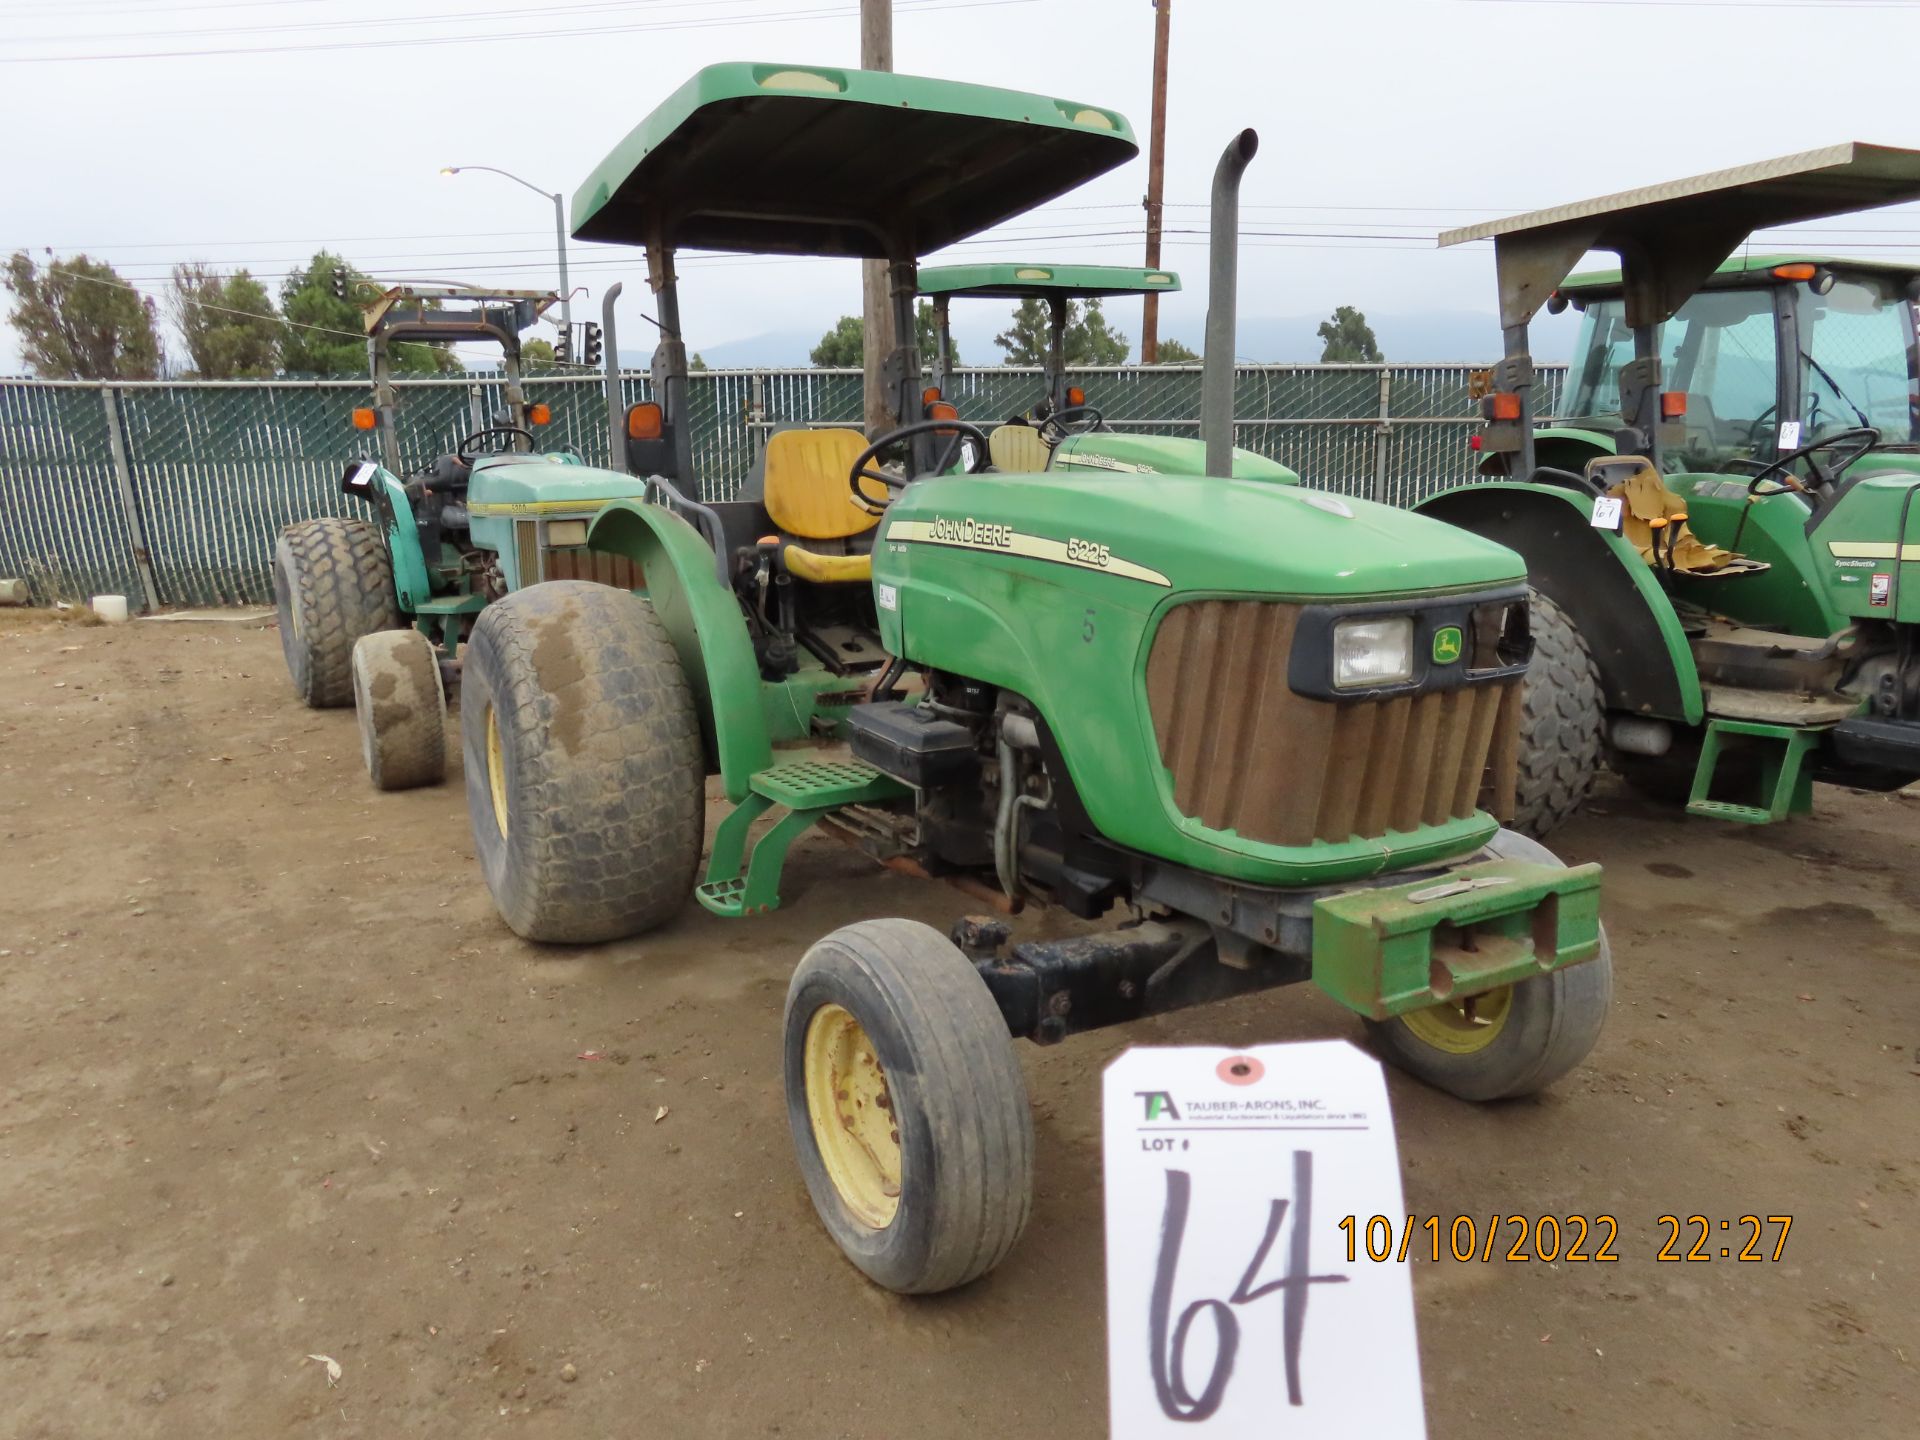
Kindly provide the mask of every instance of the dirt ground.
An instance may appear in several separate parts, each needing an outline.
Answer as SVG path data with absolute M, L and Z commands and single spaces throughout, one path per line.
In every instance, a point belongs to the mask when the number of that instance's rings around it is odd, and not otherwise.
M 217 623 L 29 627 L 0 615 L 0 1434 L 8 1437 L 483 1436 L 1095 1437 L 1105 1432 L 1105 1374 L 1097 1079 L 1102 1064 L 1129 1043 L 1253 1043 L 1360 1033 L 1334 1004 L 1296 989 L 1022 1052 L 1036 1106 L 1040 1184 L 1034 1221 L 1006 1266 L 962 1293 L 911 1302 L 877 1291 L 841 1259 L 815 1221 L 791 1158 L 778 1079 L 779 1012 L 789 971 L 811 939 L 860 916 L 904 914 L 944 927 L 968 904 L 949 888 L 883 873 L 827 840 L 796 850 L 784 910 L 755 922 L 721 922 L 696 909 L 645 941 L 574 951 L 524 945 L 502 927 L 475 872 L 460 785 L 378 797 L 363 778 L 351 715 L 296 706 L 270 628 Z M 1420 1214 L 1611 1213 L 1620 1218 L 1619 1264 L 1417 1263 L 1414 1273 L 1424 1381 L 1434 1437 L 1895 1436 L 1920 1414 L 1920 803 L 1821 789 L 1818 817 L 1764 830 L 1681 820 L 1616 792 L 1557 842 L 1565 857 L 1602 860 L 1618 987 L 1613 1018 L 1588 1066 L 1538 1100 L 1476 1109 L 1392 1077 L 1409 1208 Z M 1665 1212 L 1795 1216 L 1780 1263 L 1656 1263 Z

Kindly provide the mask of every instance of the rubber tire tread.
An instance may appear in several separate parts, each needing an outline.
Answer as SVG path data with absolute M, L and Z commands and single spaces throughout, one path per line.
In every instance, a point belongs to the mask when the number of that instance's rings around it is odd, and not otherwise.
M 465 648 L 462 671 L 461 730 L 469 814 L 484 877 L 503 920 L 524 939 L 557 943 L 596 943 L 636 935 L 657 927 L 682 910 L 694 886 L 703 841 L 705 758 L 694 700 L 674 646 L 651 604 L 620 589 L 585 581 L 550 581 L 511 594 L 482 611 Z M 503 837 L 495 816 L 487 760 L 487 717 L 497 709 L 509 825 Z
M 1599 932 L 1599 952 L 1593 958 L 1517 983 L 1506 1025 L 1490 1047 L 1469 1055 L 1454 1055 L 1426 1045 L 1400 1019 L 1362 1022 L 1375 1046 L 1390 1062 L 1438 1089 L 1462 1099 L 1481 1102 L 1525 1096 L 1543 1090 L 1577 1067 L 1591 1051 L 1602 1031 L 1611 1004 L 1613 981 L 1610 945 L 1603 925 Z M 1498 831 L 1485 849 L 1491 857 L 1558 866 L 1563 863 L 1543 844 L 1509 830 Z
M 365 634 L 397 628 L 402 622 L 392 575 L 391 561 L 382 532 L 367 520 L 325 516 L 286 526 L 276 541 L 273 558 L 273 580 L 282 649 L 297 695 L 311 708 L 339 708 L 353 703 L 352 654 L 354 644 Z M 294 607 L 298 607 L 299 625 L 294 625 Z
M 375 789 L 385 792 L 440 784 L 446 777 L 447 761 L 445 692 L 435 645 L 423 634 L 411 629 L 383 631 L 360 637 L 353 649 L 351 662 L 356 716 L 364 762 Z
M 964 1285 L 995 1268 L 1015 1246 L 1031 1216 L 1035 1137 L 1025 1081 L 1005 1020 L 973 965 L 944 935 L 917 921 L 881 918 L 842 927 L 812 945 L 791 978 L 786 1005 L 784 1070 L 789 1122 L 800 1167 L 818 1215 L 850 1261 L 881 1286 L 899 1293 L 934 1293 Z M 810 1017 L 827 1002 L 846 1007 L 864 1027 L 886 1073 L 904 1149 L 900 1208 L 886 1229 L 875 1231 L 848 1214 L 818 1154 L 805 1095 L 804 1044 Z
M 1568 615 L 1553 601 L 1536 590 L 1530 592 L 1533 657 L 1524 680 L 1515 811 L 1510 826 L 1519 833 L 1538 839 L 1548 835 L 1578 812 L 1594 786 L 1603 762 L 1604 701 L 1598 668 L 1587 645 Z

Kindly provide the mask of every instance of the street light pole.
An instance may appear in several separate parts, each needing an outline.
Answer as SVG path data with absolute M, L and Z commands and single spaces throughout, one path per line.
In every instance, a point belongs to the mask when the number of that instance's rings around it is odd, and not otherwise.
M 448 176 L 456 175 L 464 170 L 485 171 L 502 176 L 551 200 L 554 205 L 560 290 L 562 309 L 562 322 L 568 336 L 572 334 L 571 305 L 571 288 L 568 274 L 566 217 L 563 194 L 559 192 L 549 192 L 530 182 L 496 167 L 480 165 L 442 167 L 441 174 Z

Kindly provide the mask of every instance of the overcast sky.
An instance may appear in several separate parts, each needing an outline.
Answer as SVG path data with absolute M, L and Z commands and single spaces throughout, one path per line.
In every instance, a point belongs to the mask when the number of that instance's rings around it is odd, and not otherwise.
M 326 244 L 377 276 L 455 278 L 523 286 L 555 284 L 550 206 L 496 175 L 439 176 L 442 164 L 494 164 L 568 195 L 610 146 L 699 65 L 742 58 L 848 65 L 859 56 L 855 0 L 383 0 L 0 0 L 0 132 L 9 138 L 0 246 L 102 256 L 155 292 L 178 259 L 247 267 L 270 282 Z M 1200 230 L 1215 155 L 1238 126 L 1257 127 L 1264 143 L 1245 183 L 1242 317 L 1323 316 L 1340 303 L 1385 316 L 1493 311 L 1491 249 L 1435 250 L 1434 233 L 1453 225 L 1855 138 L 1920 148 L 1920 112 L 1912 98 L 1920 29 L 1916 0 L 1174 0 L 1167 193 L 1170 231 Z M 1150 0 L 895 0 L 897 70 L 1056 93 L 1120 109 L 1147 134 L 1153 18 Z M 685 265 L 682 305 L 694 349 L 771 332 L 820 332 L 859 303 L 853 266 L 825 261 L 713 259 Z M 1141 159 L 947 257 L 1139 262 L 1146 163 Z M 1876 256 L 1920 259 L 1920 206 L 1795 231 L 1801 243 Z M 1166 303 L 1163 330 L 1198 345 L 1205 303 L 1203 235 L 1170 233 L 1165 260 L 1187 277 L 1187 292 Z M 628 310 L 640 309 L 645 271 L 636 252 L 576 244 L 573 278 L 596 298 L 611 279 L 626 278 Z M 1477 353 L 1395 359 L 1491 359 L 1499 344 L 1490 317 Z M 650 347 L 636 313 L 623 321 L 624 349 Z M 1138 339 L 1138 305 L 1114 305 L 1118 327 Z M 0 333 L 0 372 L 20 368 L 9 329 Z

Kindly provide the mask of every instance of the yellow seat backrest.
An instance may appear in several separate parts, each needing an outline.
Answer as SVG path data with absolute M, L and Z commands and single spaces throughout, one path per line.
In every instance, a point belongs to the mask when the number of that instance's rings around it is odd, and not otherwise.
M 850 467 L 868 443 L 859 431 L 848 429 L 791 429 L 771 436 L 765 455 L 763 502 L 776 528 L 790 535 L 813 540 L 840 540 L 863 533 L 876 525 L 878 518 L 863 511 L 853 501 L 848 482 Z M 884 488 L 868 480 L 862 489 L 882 503 L 888 497 Z
M 1002 424 L 989 434 L 990 457 L 994 466 L 1004 473 L 1027 474 L 1046 472 L 1051 459 L 1052 450 L 1041 437 L 1039 430 L 1031 426 L 1016 424 Z

